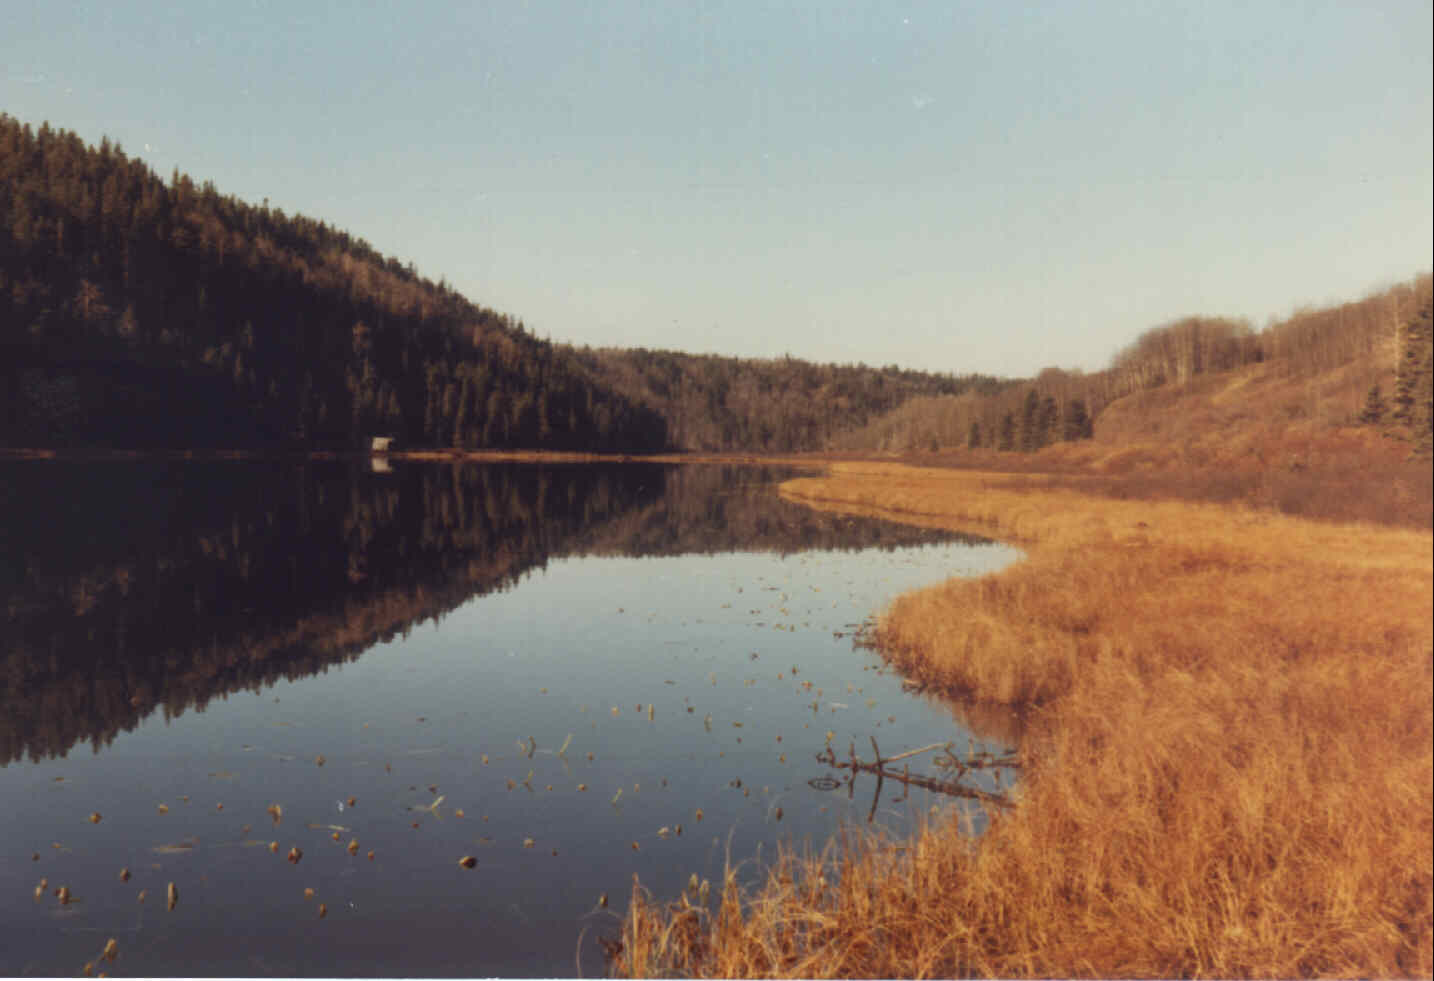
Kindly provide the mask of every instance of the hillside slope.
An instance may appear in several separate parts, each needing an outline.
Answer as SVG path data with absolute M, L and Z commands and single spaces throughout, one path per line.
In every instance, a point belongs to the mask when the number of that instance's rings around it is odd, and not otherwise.
M 1239 332 L 1240 356 L 1190 371 L 1179 371 L 1179 340 L 1190 333 L 1191 320 L 1149 331 L 1102 372 L 1080 375 L 1051 370 L 990 397 L 971 393 L 947 399 L 918 399 L 837 440 L 844 449 L 892 454 L 920 462 L 1006 472 L 1056 474 L 1069 485 L 1122 497 L 1167 497 L 1244 502 L 1304 516 L 1431 527 L 1434 493 L 1428 456 L 1431 422 L 1431 288 L 1428 274 L 1350 304 L 1301 313 L 1261 332 Z M 1094 417 L 1087 436 L 1075 437 L 1057 428 L 1043 439 L 1024 407 L 1054 402 L 1059 420 L 1068 405 L 1083 399 Z M 1009 417 L 1012 444 L 1004 450 L 985 441 L 969 446 L 970 426 L 984 429 L 992 417 Z M 1021 452 L 1023 437 L 1036 444 Z
M 952 393 L 990 381 L 900 370 L 636 351 L 583 351 L 537 338 L 515 318 L 480 306 L 348 234 L 317 220 L 239 201 L 176 171 L 167 182 L 107 140 L 89 147 L 75 133 L 27 125 L 0 113 L 0 447 L 361 448 L 375 435 L 396 436 L 407 446 L 641 453 L 665 450 L 793 450 L 822 448 L 830 437 L 920 394 Z

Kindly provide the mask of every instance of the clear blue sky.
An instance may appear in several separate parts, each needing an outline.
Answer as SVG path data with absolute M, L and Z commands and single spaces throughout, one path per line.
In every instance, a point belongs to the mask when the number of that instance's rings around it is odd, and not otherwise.
M 175 166 L 227 193 L 329 221 L 558 341 L 885 364 L 1027 376 L 1050 364 L 1095 370 L 1143 329 L 1191 313 L 1246 316 L 1257 326 L 1298 306 L 1351 298 L 1434 266 L 1431 6 L 1428 1 L 1373 3 L 678 3 L 196 2 L 5 0 L 0 26 L 0 109 L 34 125 L 46 120 L 94 142 L 106 134 L 167 177 Z

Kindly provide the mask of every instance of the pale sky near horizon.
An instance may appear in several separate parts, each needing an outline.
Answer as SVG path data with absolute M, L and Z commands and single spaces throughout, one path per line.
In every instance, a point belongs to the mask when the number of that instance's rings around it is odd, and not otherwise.
M 35 126 L 46 120 L 95 144 L 106 134 L 167 178 L 175 167 L 232 195 L 328 221 L 557 341 L 847 362 L 1029 377 L 1047 365 L 1097 370 L 1144 329 L 1190 314 L 1247 317 L 1256 328 L 1299 307 L 1353 299 L 1434 266 L 1434 26 L 1428 1 L 1375 3 L 695 3 L 209 2 L 4 0 L 0 31 L 0 110 Z

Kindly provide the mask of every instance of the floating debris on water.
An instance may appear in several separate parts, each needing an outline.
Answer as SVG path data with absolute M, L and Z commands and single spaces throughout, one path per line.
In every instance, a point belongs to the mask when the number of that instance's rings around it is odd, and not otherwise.
M 473 869 L 477 864 L 477 858 L 468 854 L 460 859 L 458 864 L 465 869 Z
M 164 855 L 181 854 L 185 854 L 193 850 L 194 846 L 193 841 L 186 841 L 177 843 L 155 846 L 150 850 L 156 854 Z
M 315 896 L 315 890 L 311 887 L 306 887 L 303 892 L 305 899 L 312 900 Z
M 325 764 L 326 760 L 323 754 L 319 754 L 315 759 L 315 764 L 321 767 Z
M 296 846 L 292 846 L 287 855 L 287 860 L 292 864 L 298 864 L 302 857 L 302 851 Z
M 357 839 L 351 839 L 347 847 L 348 853 L 352 856 L 356 856 L 359 850 L 359 844 Z
M 166 892 L 167 902 L 167 910 L 172 911 L 176 908 L 178 901 L 178 890 L 176 884 L 172 881 L 168 883 Z
M 118 943 L 116 938 L 109 938 L 103 949 L 101 956 L 108 961 L 114 961 L 118 955 Z
M 92 812 L 89 816 L 88 820 L 93 824 L 99 824 L 103 817 L 97 812 Z
M 122 882 L 128 882 L 131 877 L 130 871 L 128 867 L 124 867 L 120 870 L 119 879 Z
M 327 907 L 325 903 L 320 903 L 318 909 L 318 917 L 321 919 L 326 917 L 327 913 Z

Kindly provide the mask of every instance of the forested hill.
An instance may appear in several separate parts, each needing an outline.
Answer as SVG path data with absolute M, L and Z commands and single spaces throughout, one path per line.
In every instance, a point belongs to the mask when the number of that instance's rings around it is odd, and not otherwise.
M 968 394 L 994 395 L 1015 383 L 981 375 L 955 376 L 901 369 L 894 365 L 876 369 L 862 364 L 818 364 L 790 357 L 775 359 L 750 359 L 643 349 L 584 349 L 579 352 L 580 361 L 635 402 L 658 409 L 667 422 L 670 438 L 681 448 L 691 450 L 811 451 L 829 449 L 838 435 L 857 429 L 915 398 Z
M 239 201 L 176 171 L 167 182 L 107 140 L 89 147 L 76 134 L 42 125 L 37 130 L 0 112 L 0 447 L 361 448 L 375 435 L 395 436 L 410 447 L 513 448 L 635 453 L 665 450 L 805 450 L 825 448 L 837 432 L 856 427 L 918 395 L 954 394 L 999 383 L 907 371 L 637 351 L 580 350 L 538 339 L 514 318 L 482 307 L 325 222 Z
M 665 421 L 590 376 L 569 349 L 535 338 L 513 319 L 479 306 L 325 223 L 245 203 L 176 172 L 168 183 L 106 140 L 92 148 L 71 132 L 25 125 L 0 113 L 0 446 L 363 446 L 372 435 L 394 435 L 412 445 L 640 451 L 668 448 Z

